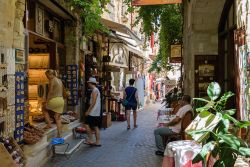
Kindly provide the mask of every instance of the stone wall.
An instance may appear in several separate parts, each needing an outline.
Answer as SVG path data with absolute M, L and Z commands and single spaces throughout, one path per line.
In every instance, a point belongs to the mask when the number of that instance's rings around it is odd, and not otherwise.
M 0 33 L 0 45 L 1 49 L 6 48 L 12 48 L 13 42 L 13 29 L 14 25 L 15 9 L 15 4 L 16 0 L 10 0 L 8 1 L 0 1 L 0 9 L 1 13 L 5 13 L 0 15 L 0 28 L 1 26 Z
M 15 50 L 18 49 L 24 50 L 24 26 L 22 21 L 23 19 L 25 7 L 25 0 L 10 0 L 6 1 L 0 1 L 0 9 L 1 13 L 0 18 L 0 53 L 4 55 L 4 61 L 7 65 L 7 69 L 1 69 L 1 75 L 7 74 L 8 82 L 8 87 L 6 92 L 1 92 L 1 97 L 7 97 L 7 109 L 5 112 L 5 118 L 4 116 L 5 124 L 5 131 L 7 135 L 13 135 L 13 131 L 15 127 L 15 96 L 12 95 L 16 93 L 15 92 Z
M 184 93 L 192 96 L 193 98 L 195 89 L 194 86 L 194 67 L 195 55 L 218 55 L 218 26 L 220 19 L 225 0 L 193 0 L 189 2 L 186 0 L 184 3 L 184 41 L 183 39 L 184 47 L 183 59 L 184 65 Z

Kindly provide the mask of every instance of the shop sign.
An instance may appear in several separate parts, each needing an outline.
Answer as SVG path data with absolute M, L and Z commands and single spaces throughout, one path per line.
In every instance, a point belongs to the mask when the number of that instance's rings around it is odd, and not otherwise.
M 15 52 L 15 63 L 22 64 L 24 64 L 25 60 L 24 61 L 25 57 L 24 54 L 24 50 L 16 49 Z M 3 59 L 4 59 L 2 55 L 1 56 L 1 62 L 5 62 L 4 61 Z
M 132 3 L 133 6 L 137 6 L 150 5 L 155 5 L 170 4 L 178 4 L 182 3 L 182 0 L 133 0 Z
M 130 53 L 129 68 L 131 71 L 135 71 L 136 70 L 137 72 L 139 65 L 140 65 L 139 60 L 137 57 L 133 56 L 133 54 L 131 51 Z
M 127 68 L 128 67 L 128 63 L 126 62 L 128 62 L 127 58 L 128 56 L 128 52 L 126 48 L 125 48 L 123 44 L 117 43 L 116 43 L 112 45 L 110 50 L 110 54 L 111 60 L 110 65 L 118 66 L 119 67 L 123 67 Z
M 182 45 L 171 45 L 171 49 L 170 62 L 173 63 L 181 63 L 182 55 Z

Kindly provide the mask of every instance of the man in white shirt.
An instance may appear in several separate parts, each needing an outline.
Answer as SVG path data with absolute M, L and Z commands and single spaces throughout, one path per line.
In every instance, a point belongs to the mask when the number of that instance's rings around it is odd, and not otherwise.
M 160 155 L 163 156 L 164 152 L 164 146 L 162 138 L 162 134 L 164 136 L 180 133 L 181 129 L 181 124 L 182 120 L 187 112 L 190 111 L 192 111 L 192 106 L 190 105 L 191 101 L 191 97 L 187 95 L 184 95 L 180 101 L 179 100 L 179 104 L 183 107 L 180 108 L 176 114 L 176 116 L 173 120 L 168 123 L 165 124 L 165 127 L 158 128 L 154 130 L 155 140 L 156 146 L 158 149 L 155 153 L 156 155 Z
M 92 77 L 90 77 L 88 83 L 89 88 L 93 89 L 92 90 L 90 102 L 90 105 L 88 109 L 85 114 L 86 118 L 85 125 L 87 132 L 88 136 L 88 140 L 84 143 L 86 144 L 94 146 L 101 146 L 100 141 L 100 132 L 99 127 L 101 120 L 100 116 L 101 114 L 101 106 L 100 93 L 97 87 L 96 88 L 97 83 L 96 79 Z M 92 139 L 92 130 L 90 129 L 94 129 L 95 132 L 96 142 L 93 142 Z

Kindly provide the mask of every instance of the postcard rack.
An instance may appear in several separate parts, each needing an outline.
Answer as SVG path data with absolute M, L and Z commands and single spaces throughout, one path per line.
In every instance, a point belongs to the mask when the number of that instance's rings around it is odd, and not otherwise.
M 78 91 L 78 66 L 76 65 L 67 65 L 66 71 L 67 75 L 66 80 L 66 86 L 69 91 L 70 91 L 70 95 L 67 100 L 67 104 L 70 106 L 74 106 L 78 105 L 78 98 L 79 100 Z

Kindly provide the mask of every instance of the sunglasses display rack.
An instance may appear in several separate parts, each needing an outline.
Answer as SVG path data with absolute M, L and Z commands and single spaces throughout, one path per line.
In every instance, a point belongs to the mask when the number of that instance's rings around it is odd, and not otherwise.
M 21 72 L 16 72 L 15 76 L 16 84 L 16 97 L 15 101 L 16 105 L 15 110 L 16 111 L 15 118 L 16 122 L 16 126 L 15 130 L 14 135 L 15 140 L 20 144 L 23 142 L 24 124 L 24 98 L 24 81 L 25 73 Z
M 79 100 L 78 93 L 78 66 L 76 65 L 67 65 L 66 72 L 67 75 L 66 80 L 66 86 L 69 91 L 70 91 L 70 95 L 67 100 L 67 104 L 70 106 L 74 106 L 78 105 L 78 98 Z

